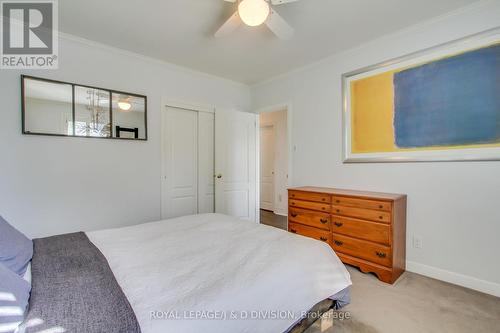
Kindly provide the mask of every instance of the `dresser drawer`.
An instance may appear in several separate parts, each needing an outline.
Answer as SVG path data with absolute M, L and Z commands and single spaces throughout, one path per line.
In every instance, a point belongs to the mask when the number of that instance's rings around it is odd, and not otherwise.
M 330 231 L 330 215 L 322 213 L 309 210 L 298 209 L 294 208 L 289 208 L 289 221 L 299 223 L 318 228 Z
M 325 203 L 331 203 L 331 199 L 330 195 L 326 194 L 310 192 L 293 191 L 289 191 L 289 197 L 290 199 L 294 199 L 310 201 Z
M 335 205 L 345 206 L 359 208 L 363 208 L 375 210 L 387 211 L 391 211 L 391 202 L 378 201 L 374 200 L 363 199 L 348 197 L 334 196 L 332 199 L 332 203 Z
M 330 204 L 326 204 L 315 202 L 291 199 L 290 201 L 289 199 L 289 206 L 295 208 L 301 208 L 314 210 L 329 213 L 331 208 L 330 209 Z
M 332 208 L 332 214 L 348 216 L 358 218 L 370 220 L 379 222 L 390 223 L 391 221 L 391 213 L 389 212 L 380 211 L 368 209 L 349 207 L 333 205 Z
M 334 234 L 332 245 L 335 251 L 370 261 L 371 262 L 383 265 L 391 268 L 392 257 L 391 256 L 390 248 L 385 246 L 361 240 L 358 240 L 350 237 Z
M 331 244 L 331 240 L 332 236 L 330 232 L 316 228 L 310 227 L 295 223 L 289 223 L 289 231 L 293 233 L 312 238 L 322 241 L 326 243 Z
M 390 245 L 390 232 L 391 230 L 390 225 L 366 221 L 352 218 L 337 216 L 333 216 L 331 225 L 332 231 L 336 234 L 340 234 L 383 244 Z

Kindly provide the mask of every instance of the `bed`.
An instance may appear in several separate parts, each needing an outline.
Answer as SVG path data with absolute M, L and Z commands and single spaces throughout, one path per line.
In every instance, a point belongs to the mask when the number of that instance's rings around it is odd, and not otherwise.
M 201 214 L 122 228 L 64 235 L 34 240 L 34 252 L 31 264 L 32 286 L 29 311 L 19 331 L 30 333 L 49 329 L 53 332 L 141 332 L 145 333 L 182 332 L 302 332 L 312 321 L 311 310 L 323 312 L 331 308 L 340 308 L 349 302 L 350 275 L 328 244 L 270 227 L 218 214 Z

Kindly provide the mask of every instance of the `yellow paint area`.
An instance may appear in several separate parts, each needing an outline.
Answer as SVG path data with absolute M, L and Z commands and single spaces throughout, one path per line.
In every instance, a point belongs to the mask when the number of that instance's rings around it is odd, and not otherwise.
M 393 71 L 388 72 L 351 82 L 351 148 L 353 153 L 388 152 L 398 150 L 395 146 L 393 122 L 394 110 L 394 100 Z

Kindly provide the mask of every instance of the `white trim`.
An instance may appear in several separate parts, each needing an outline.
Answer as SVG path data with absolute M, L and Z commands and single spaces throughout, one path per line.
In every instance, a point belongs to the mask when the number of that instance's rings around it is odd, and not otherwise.
M 277 210 L 278 211 L 274 211 L 274 214 L 287 217 L 288 215 L 287 211 L 283 211 Z
M 257 115 L 257 120 L 260 122 L 259 114 L 263 113 L 281 111 L 285 110 L 287 114 L 287 133 L 288 155 L 288 170 L 287 187 L 293 186 L 292 182 L 293 160 L 294 155 L 292 131 L 292 103 L 288 102 L 262 107 L 254 111 Z M 258 172 L 257 189 L 258 196 L 257 201 L 257 215 L 260 216 L 260 157 L 260 141 L 258 141 L 257 150 L 257 158 L 258 162 L 257 167 Z M 274 211 L 275 214 L 280 215 L 287 216 L 289 212 Z M 260 140 L 260 123 L 257 127 L 258 131 L 258 137 Z
M 92 40 L 59 31 L 59 38 L 89 46 L 116 53 L 122 55 L 135 58 L 150 63 L 164 66 L 167 68 L 185 73 L 203 76 L 207 78 L 215 79 L 223 81 L 248 88 L 250 85 L 237 81 L 205 72 L 196 70 L 169 62 L 156 58 L 148 56 L 124 49 L 112 46 Z
M 270 112 L 286 110 L 287 112 L 287 132 L 288 154 L 288 185 L 289 187 L 293 186 L 292 182 L 293 164 L 293 159 L 294 153 L 293 146 L 293 139 L 292 122 L 293 116 L 292 107 L 292 103 L 288 102 L 289 103 L 283 103 L 264 107 L 257 109 L 254 113 L 259 114 L 266 112 Z
M 258 225 L 261 223 L 260 218 L 260 123 L 260 119 L 258 114 L 255 114 L 254 122 L 255 126 L 255 186 L 255 221 Z
M 260 146 L 261 144 L 260 139 L 261 131 L 263 127 L 272 127 L 273 134 L 274 140 L 274 156 L 273 167 L 274 171 L 273 176 L 273 202 L 271 210 L 275 213 L 277 209 L 276 196 L 276 179 L 275 174 L 276 158 L 275 158 L 277 130 L 277 122 L 273 121 L 260 122 L 260 114 L 257 114 L 258 119 L 257 122 L 258 122 L 257 126 L 259 129 L 258 133 L 259 135 L 259 139 L 257 148 L 257 152 L 259 155 L 259 161 L 258 165 L 259 171 L 259 177 L 258 181 L 259 185 L 258 189 L 259 195 L 259 212 L 261 208 L 260 203 L 260 186 L 261 182 L 260 175 Z M 262 208 L 265 209 L 270 209 L 268 208 Z
M 201 112 L 204 112 L 215 113 L 216 109 L 215 106 L 207 105 L 196 103 L 188 102 L 174 99 L 166 98 L 162 98 L 162 104 L 163 106 L 172 107 L 189 110 Z
M 415 273 L 429 277 L 474 290 L 495 296 L 500 298 L 500 284 L 484 280 L 454 272 L 410 261 L 406 261 L 407 271 Z

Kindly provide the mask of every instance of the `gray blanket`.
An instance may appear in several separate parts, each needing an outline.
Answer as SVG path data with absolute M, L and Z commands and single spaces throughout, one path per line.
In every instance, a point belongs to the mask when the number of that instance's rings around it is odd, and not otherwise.
M 34 240 L 34 253 L 32 261 L 32 289 L 28 315 L 22 326 L 26 333 L 32 333 L 51 329 L 56 332 L 94 333 L 111 333 L 115 332 L 140 333 L 140 328 L 135 315 L 128 301 L 116 280 L 104 256 L 89 240 L 85 234 L 80 232 Z

